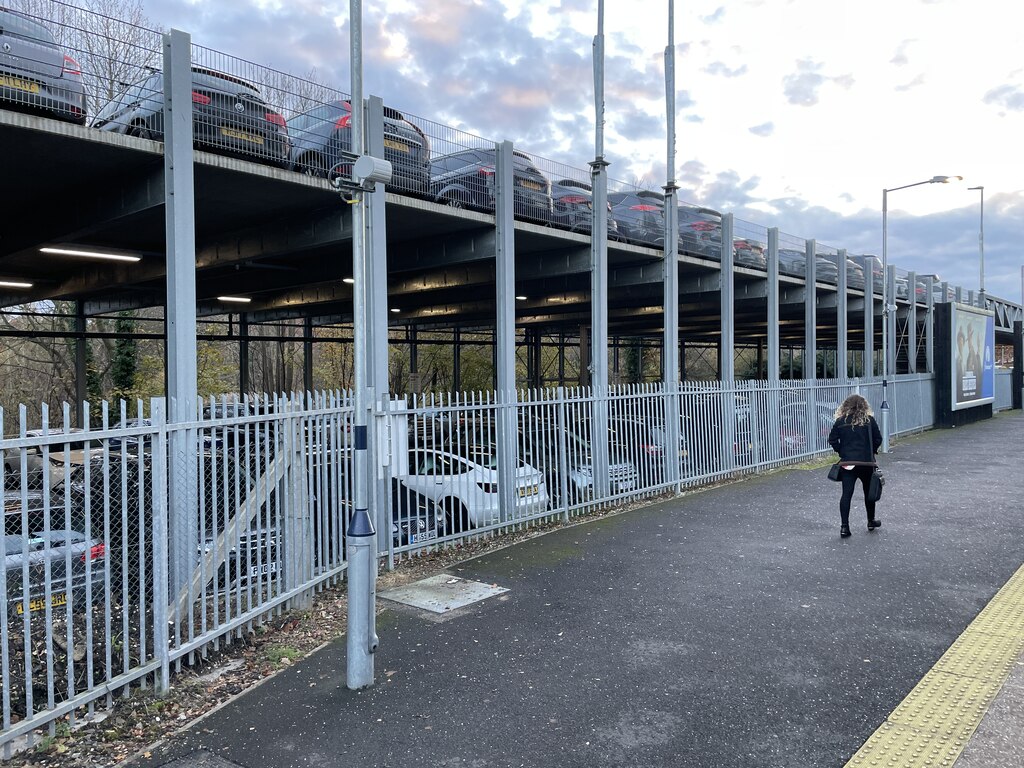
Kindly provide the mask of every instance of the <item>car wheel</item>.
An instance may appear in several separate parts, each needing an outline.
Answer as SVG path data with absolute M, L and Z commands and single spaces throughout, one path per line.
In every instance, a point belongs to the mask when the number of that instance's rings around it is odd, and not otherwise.
M 319 155 L 313 154 L 302 156 L 298 164 L 304 176 L 315 178 L 326 178 L 327 174 L 324 168 L 324 164 L 323 160 Z
M 153 139 L 152 131 L 143 123 L 134 123 L 128 129 L 127 134 L 134 137 L 151 140 Z
M 468 207 L 468 201 L 462 196 L 456 195 L 442 197 L 439 201 L 442 204 L 455 209 L 464 209 Z
M 446 532 L 449 534 L 456 534 L 463 533 L 469 530 L 470 526 L 468 512 L 464 505 L 456 499 L 450 499 L 445 502 L 444 506 L 446 526 Z

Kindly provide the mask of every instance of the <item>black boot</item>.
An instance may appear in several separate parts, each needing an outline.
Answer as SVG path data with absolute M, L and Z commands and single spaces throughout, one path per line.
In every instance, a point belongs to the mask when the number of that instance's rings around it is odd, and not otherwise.
M 872 531 L 877 528 L 881 527 L 881 521 L 876 518 L 869 518 L 867 524 L 868 530 Z
M 852 535 L 850 528 L 848 524 L 842 524 L 840 530 L 840 537 L 844 538 L 848 537 Z

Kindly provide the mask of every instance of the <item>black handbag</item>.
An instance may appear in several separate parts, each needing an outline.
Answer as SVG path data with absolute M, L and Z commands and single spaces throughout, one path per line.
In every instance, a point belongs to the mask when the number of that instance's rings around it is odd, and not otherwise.
M 839 462 L 837 462 L 831 466 L 828 473 L 828 479 L 834 481 L 841 481 L 841 467 Z
M 867 500 L 873 502 L 877 502 L 881 499 L 883 490 L 885 483 L 885 478 L 880 468 L 876 465 L 873 470 L 869 483 L 867 496 Z

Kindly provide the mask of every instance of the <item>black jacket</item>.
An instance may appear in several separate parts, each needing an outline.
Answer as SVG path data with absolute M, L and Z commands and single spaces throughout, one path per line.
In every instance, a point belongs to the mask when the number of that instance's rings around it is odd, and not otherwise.
M 867 462 L 875 462 L 875 455 L 882 443 L 882 437 L 878 426 L 874 418 L 870 417 L 866 424 L 855 426 L 850 423 L 847 417 L 837 419 L 831 430 L 828 438 L 830 446 L 839 454 L 841 460 Z

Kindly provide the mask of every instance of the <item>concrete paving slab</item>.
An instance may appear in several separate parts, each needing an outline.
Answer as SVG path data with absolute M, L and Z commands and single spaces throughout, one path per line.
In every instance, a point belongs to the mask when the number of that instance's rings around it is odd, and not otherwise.
M 379 592 L 378 597 L 438 614 L 442 614 L 463 608 L 483 600 L 508 592 L 507 588 L 500 587 L 495 584 L 484 584 L 448 574 L 438 574 L 407 585 Z

